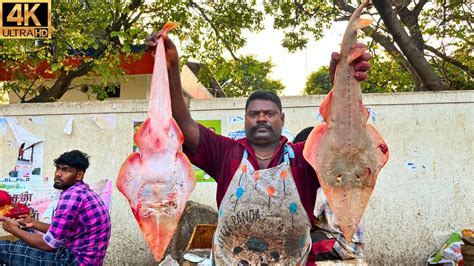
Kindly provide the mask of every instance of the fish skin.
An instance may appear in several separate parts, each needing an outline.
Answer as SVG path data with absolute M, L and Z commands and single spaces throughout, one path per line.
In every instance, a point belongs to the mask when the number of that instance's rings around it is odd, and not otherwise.
M 168 245 L 174 234 L 185 207 L 187 198 L 194 188 L 196 182 L 193 170 L 188 158 L 179 150 L 184 140 L 183 134 L 172 116 L 169 83 L 163 38 L 160 38 L 157 44 L 148 110 L 148 115 L 134 136 L 134 140 L 139 149 L 140 153 L 135 152 L 129 155 L 121 167 L 116 184 L 118 189 L 128 200 L 142 233 L 156 260 L 160 262 Z M 167 22 L 162 31 L 162 36 L 166 36 L 167 32 L 176 25 Z
M 362 96 L 360 82 L 353 77 L 354 73 L 351 63 L 365 51 L 365 47 L 353 47 L 357 42 L 357 30 L 366 27 L 372 21 L 360 18 L 363 9 L 369 4 L 369 0 L 365 0 L 352 14 L 345 32 L 341 46 L 340 60 L 336 68 L 333 88 L 326 97 L 320 107 L 320 112 L 326 123 L 315 127 L 308 137 L 303 152 L 304 157 L 315 170 L 322 188 L 335 215 L 339 226 L 346 240 L 350 242 L 364 212 L 380 171 L 387 161 L 389 156 L 387 145 L 373 126 L 368 124 L 369 113 L 367 109 L 362 103 Z

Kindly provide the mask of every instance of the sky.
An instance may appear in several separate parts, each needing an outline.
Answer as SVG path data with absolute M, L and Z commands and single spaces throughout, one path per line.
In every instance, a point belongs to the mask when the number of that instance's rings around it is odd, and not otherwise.
M 238 55 L 254 54 L 258 60 L 263 61 L 271 59 L 274 65 L 273 71 L 270 78 L 281 80 L 285 87 L 283 95 L 302 95 L 306 80 L 309 75 L 320 67 L 329 64 L 331 53 L 335 51 L 339 51 L 339 45 L 342 40 L 342 36 L 346 26 L 347 22 L 338 23 L 333 25 L 331 29 L 326 30 L 323 38 L 315 43 L 313 36 L 309 36 L 309 41 L 306 48 L 290 54 L 287 49 L 281 46 L 281 41 L 283 38 L 283 33 L 272 28 L 272 19 L 268 17 L 265 21 L 266 29 L 258 33 L 246 33 L 247 45 L 238 51 Z

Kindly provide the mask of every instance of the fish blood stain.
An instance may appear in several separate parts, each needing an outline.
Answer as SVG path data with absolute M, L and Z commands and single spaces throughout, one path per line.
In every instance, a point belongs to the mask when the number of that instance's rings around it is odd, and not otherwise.
M 386 154 L 388 150 L 388 149 L 387 145 L 383 144 L 380 144 L 379 147 L 384 154 Z

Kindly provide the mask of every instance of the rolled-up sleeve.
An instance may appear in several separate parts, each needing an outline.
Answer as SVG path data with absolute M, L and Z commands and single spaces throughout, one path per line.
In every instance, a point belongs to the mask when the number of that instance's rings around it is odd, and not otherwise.
M 47 245 L 51 247 L 52 248 L 56 249 L 61 247 L 64 246 L 65 241 L 63 240 L 59 240 L 54 238 L 50 231 L 47 231 L 47 233 L 43 235 L 43 239 Z
M 77 223 L 78 217 L 78 210 L 80 209 L 82 202 L 79 195 L 76 193 L 67 194 L 67 191 L 61 195 L 50 226 L 45 235 L 44 233 L 43 239 L 49 246 L 56 249 L 60 247 L 64 246 L 70 232 L 70 227 Z
M 193 164 L 202 169 L 217 181 L 219 182 L 219 172 L 222 167 L 223 160 L 230 156 L 230 154 L 234 140 L 224 136 L 218 135 L 202 125 L 198 124 L 200 132 L 199 146 L 196 153 L 194 154 L 189 150 L 185 146 L 183 151 Z

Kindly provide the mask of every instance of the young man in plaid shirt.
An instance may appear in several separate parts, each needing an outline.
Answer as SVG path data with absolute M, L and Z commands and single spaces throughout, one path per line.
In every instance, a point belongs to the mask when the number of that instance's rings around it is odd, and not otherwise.
M 54 188 L 62 190 L 51 224 L 47 224 L 34 220 L 28 216 L 23 217 L 20 221 L 28 227 L 42 232 L 45 234 L 34 234 L 19 228 L 15 220 L 5 217 L 0 217 L 4 229 L 20 239 L 16 241 L 0 241 L 0 262 L 9 265 L 102 265 L 110 239 L 111 227 L 110 217 L 107 209 L 100 197 L 83 182 L 85 172 L 89 165 L 88 155 L 78 150 L 74 150 L 63 154 L 54 161 L 56 167 L 54 183 Z

